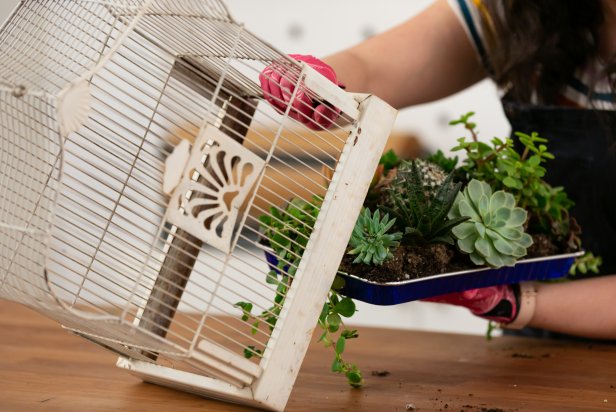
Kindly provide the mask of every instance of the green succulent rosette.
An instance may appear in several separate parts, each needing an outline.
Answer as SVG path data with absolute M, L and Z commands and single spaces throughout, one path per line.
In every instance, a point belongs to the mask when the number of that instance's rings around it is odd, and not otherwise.
M 393 257 L 391 250 L 399 246 L 399 241 L 402 237 L 402 233 L 398 232 L 394 233 L 388 233 L 395 223 L 395 219 L 390 219 L 387 213 L 381 218 L 380 211 L 376 210 L 373 215 L 367 207 L 360 215 L 353 230 L 349 243 L 352 249 L 347 253 L 351 255 L 358 255 L 352 263 L 363 263 L 369 265 L 381 265 L 384 261 Z
M 453 228 L 452 233 L 455 237 L 458 248 L 463 252 L 469 254 L 472 261 L 477 265 L 488 265 L 497 268 L 504 266 L 513 266 L 518 259 L 526 255 L 527 249 L 533 242 L 531 236 L 524 232 L 524 224 L 527 218 L 527 212 L 523 208 L 517 207 L 514 196 L 501 190 L 493 193 L 491 187 L 486 183 L 473 179 L 463 191 L 459 192 L 449 213 L 449 218 L 469 217 L 469 219 Z

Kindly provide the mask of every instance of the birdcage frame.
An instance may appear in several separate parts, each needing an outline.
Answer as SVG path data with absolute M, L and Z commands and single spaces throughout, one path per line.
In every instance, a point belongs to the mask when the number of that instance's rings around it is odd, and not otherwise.
M 235 22 L 219 0 L 176 2 L 165 0 L 99 1 L 95 0 L 24 0 L 0 31 L 0 97 L 4 102 L 0 123 L 3 164 L 0 170 L 0 297 L 23 303 L 60 322 L 69 331 L 121 355 L 117 364 L 143 379 L 203 395 L 277 411 L 285 407 L 313 331 L 395 117 L 395 110 L 374 96 L 347 94 L 307 65 L 288 58 Z M 325 194 L 287 291 L 269 331 L 256 328 L 256 339 L 238 329 L 249 324 L 245 320 L 218 318 L 213 308 L 230 315 L 234 299 L 251 293 L 261 299 L 273 289 L 261 285 L 253 273 L 268 272 L 267 260 L 246 247 L 259 248 L 256 213 L 264 213 L 305 189 L 312 195 L 318 186 Z M 342 138 L 327 130 L 319 132 L 298 128 L 291 111 L 300 91 L 341 111 L 338 124 L 344 127 Z M 295 88 L 284 113 L 268 113 L 255 75 L 268 63 L 283 66 Z M 193 230 L 194 218 L 223 205 L 222 196 L 196 194 L 195 189 L 229 195 L 230 181 L 240 175 L 239 164 L 250 164 L 252 178 L 242 178 L 226 211 L 201 220 L 210 234 Z M 321 150 L 337 138 L 335 151 L 323 157 L 288 152 L 298 134 L 308 134 L 303 143 Z M 240 350 L 247 347 L 233 336 L 239 335 L 264 346 L 254 361 L 245 359 Z M 270 136 L 252 129 L 265 118 L 274 119 Z M 330 168 L 334 177 L 324 179 L 311 162 Z M 285 178 L 285 165 L 292 171 L 303 168 L 296 181 Z M 202 205 L 189 217 L 185 207 L 195 200 Z M 246 257 L 263 262 L 257 268 Z M 176 130 L 179 121 L 190 125 Z M 218 178 L 204 175 L 215 170 Z M 183 319 L 181 309 L 191 309 Z

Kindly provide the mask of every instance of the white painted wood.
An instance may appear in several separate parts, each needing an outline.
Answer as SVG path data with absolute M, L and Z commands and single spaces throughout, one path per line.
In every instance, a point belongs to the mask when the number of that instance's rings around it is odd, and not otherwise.
M 351 95 L 338 87 L 332 87 L 332 83 L 328 79 L 321 75 L 314 69 L 306 63 L 301 62 L 305 76 L 304 83 L 306 87 L 331 104 L 339 109 L 353 120 L 357 120 L 360 114 L 356 103 L 351 97 Z
M 267 409 L 267 406 L 255 401 L 250 387 L 240 388 L 216 379 L 146 362 L 138 361 L 120 357 L 117 362 L 117 366 L 127 370 L 132 374 L 147 382 L 169 387 L 202 396 L 221 400 L 234 403 L 239 403 L 249 405 L 254 407 Z
M 257 378 L 261 375 L 262 371 L 261 367 L 255 363 L 228 350 L 218 345 L 207 340 L 203 339 L 197 345 L 197 349 L 222 362 L 232 367 L 242 371 L 251 376 Z
M 287 402 L 327 295 L 343 255 L 356 220 L 361 208 L 396 115 L 397 111 L 376 97 L 369 97 L 360 104 L 360 117 L 354 133 L 349 139 L 339 163 L 332 182 L 336 189 L 329 192 L 324 201 L 323 209 L 328 211 L 325 215 L 320 215 L 305 252 L 296 277 L 290 288 L 285 306 L 266 349 L 262 375 L 254 384 L 254 397 L 275 410 L 283 410 Z
M 234 384 L 239 387 L 248 386 L 252 384 L 254 377 L 204 352 L 198 351 L 194 351 L 191 355 L 191 359 L 205 365 L 210 369 L 216 371 L 217 375 L 222 377 L 222 379 Z

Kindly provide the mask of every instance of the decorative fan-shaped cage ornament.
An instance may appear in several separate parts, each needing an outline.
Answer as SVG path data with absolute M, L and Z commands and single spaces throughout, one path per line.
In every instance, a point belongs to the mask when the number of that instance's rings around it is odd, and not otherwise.
M 168 222 L 226 253 L 231 253 L 234 240 L 232 236 L 240 215 L 240 207 L 244 204 L 265 166 L 265 161 L 229 137 L 212 125 L 207 125 L 203 133 L 198 136 L 184 170 L 184 177 L 172 195 L 166 218 Z
M 0 31 L 0 298 L 23 303 L 61 323 L 67 330 L 119 354 L 119 366 L 146 380 L 216 398 L 274 410 L 284 410 L 315 326 L 392 125 L 396 111 L 376 97 L 348 94 L 307 66 L 286 57 L 233 20 L 220 0 L 23 0 Z M 303 220 L 307 235 L 293 249 L 293 268 L 280 269 L 290 281 L 284 294 L 265 280 L 271 269 L 265 255 L 263 215 L 285 216 L 287 203 L 299 197 L 318 212 Z M 333 128 L 316 132 L 264 102 L 258 75 L 273 63 L 282 68 L 295 88 L 342 111 Z M 250 301 L 254 310 L 270 314 L 271 323 L 255 327 L 236 303 Z

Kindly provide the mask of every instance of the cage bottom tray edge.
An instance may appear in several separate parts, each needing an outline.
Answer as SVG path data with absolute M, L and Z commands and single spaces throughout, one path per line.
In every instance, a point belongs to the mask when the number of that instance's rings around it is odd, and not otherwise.
M 416 279 L 385 283 L 379 283 L 360 278 L 354 275 L 338 272 L 345 279 L 345 286 L 339 291 L 342 295 L 368 303 L 378 305 L 394 305 L 441 295 L 454 292 L 503 284 L 512 284 L 524 281 L 557 279 L 566 276 L 576 257 L 583 255 L 583 251 L 565 254 L 521 260 L 515 266 L 496 269 L 487 267 L 462 271 L 447 273 Z

